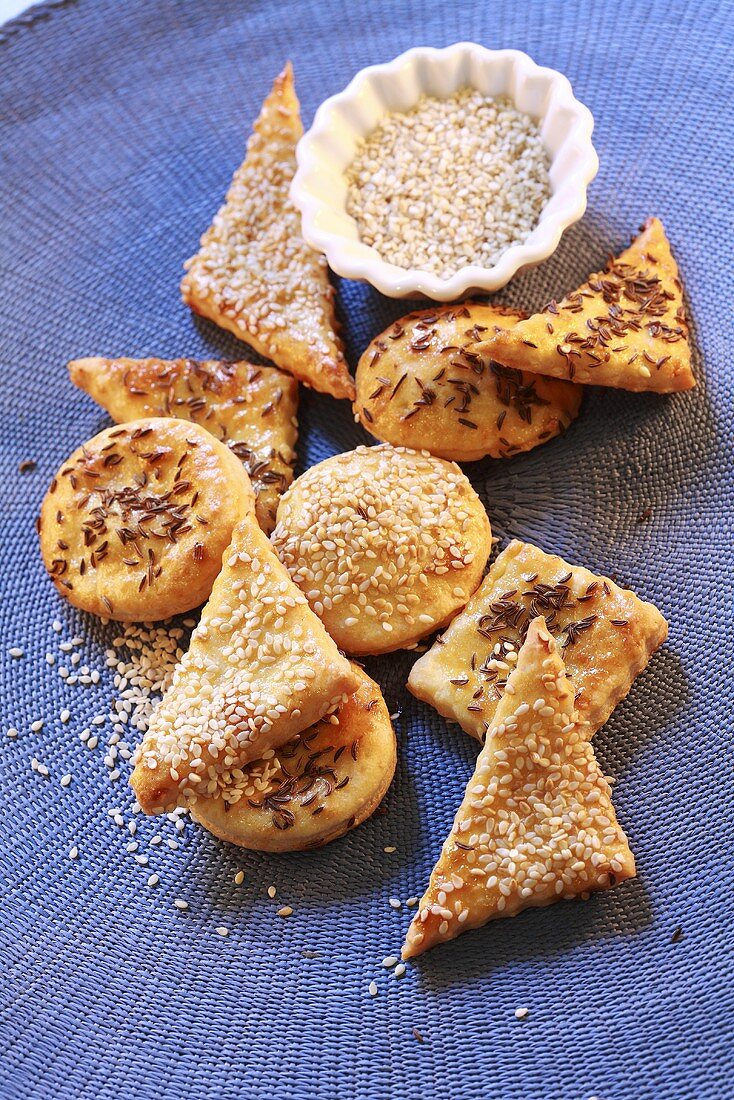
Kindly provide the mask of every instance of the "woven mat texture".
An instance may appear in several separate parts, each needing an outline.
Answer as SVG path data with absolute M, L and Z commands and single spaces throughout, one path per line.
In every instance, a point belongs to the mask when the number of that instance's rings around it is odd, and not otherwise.
M 369 1100 L 384 1096 L 557 1100 L 731 1097 L 734 882 L 732 788 L 732 370 L 732 8 L 712 0 L 439 2 L 79 0 L 44 7 L 0 31 L 0 535 L 3 547 L 0 736 L 0 1095 L 4 1098 L 88 1098 L 98 1100 L 311 1097 Z M 113 633 L 61 604 L 42 571 L 32 522 L 52 473 L 72 449 L 108 421 L 65 377 L 65 361 L 79 355 L 236 356 L 237 342 L 188 314 L 177 295 L 181 267 L 220 201 L 273 75 L 292 57 L 306 126 L 323 97 L 341 90 L 356 71 L 417 44 L 445 45 L 462 39 L 518 48 L 565 73 L 594 114 L 601 165 L 583 221 L 566 234 L 554 258 L 513 282 L 499 300 L 532 308 L 576 286 L 654 212 L 664 220 L 685 278 L 699 384 L 694 393 L 666 398 L 595 390 L 566 437 L 510 462 L 481 462 L 467 469 L 503 542 L 514 535 L 616 576 L 659 606 L 670 620 L 670 639 L 596 741 L 603 765 L 618 779 L 615 801 L 638 861 L 639 878 L 585 904 L 569 903 L 489 926 L 427 956 L 400 981 L 380 968 L 381 957 L 398 950 L 409 916 L 387 902 L 421 892 L 471 770 L 475 744 L 405 692 L 409 653 L 368 662 L 398 718 L 399 767 L 382 815 L 317 854 L 271 857 L 237 852 L 188 823 L 179 850 L 150 847 L 150 866 L 137 866 L 107 809 L 131 806 L 124 777 L 112 786 L 102 759 L 109 721 L 96 751 L 85 750 L 77 734 L 109 706 L 113 686 L 67 687 L 43 655 L 78 632 L 85 664 L 100 668 Z M 300 468 L 367 440 L 346 405 L 303 391 Z M 412 305 L 385 300 L 366 286 L 340 282 L 337 293 L 352 367 L 369 338 Z M 173 826 L 139 819 L 142 840 Z M 30 770 L 32 756 L 48 764 L 49 780 Z M 287 901 L 295 915 L 280 921 L 273 910 Z M 186 914 L 173 909 L 176 895 L 190 901 Z M 35 471 L 17 472 L 23 459 L 36 460 Z

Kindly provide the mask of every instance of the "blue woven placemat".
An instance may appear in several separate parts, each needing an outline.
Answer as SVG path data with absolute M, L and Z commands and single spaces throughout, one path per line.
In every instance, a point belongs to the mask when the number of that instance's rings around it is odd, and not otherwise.
M 0 31 L 0 317 L 1 597 L 0 828 L 0 1096 L 107 1100 L 255 1097 L 482 1097 L 505 1100 L 624 1100 L 731 1097 L 733 873 L 731 764 L 732 662 L 732 297 L 731 216 L 733 19 L 716 0 L 577 3 L 543 0 L 461 3 L 189 0 L 70 0 Z M 659 606 L 671 621 L 670 639 L 597 740 L 599 756 L 617 780 L 616 806 L 638 859 L 639 879 L 585 904 L 565 904 L 489 926 L 429 955 L 399 981 L 378 965 L 399 946 L 409 915 L 387 901 L 421 893 L 471 767 L 475 744 L 404 692 L 410 654 L 369 662 L 399 720 L 400 763 L 383 814 L 320 853 L 277 858 L 237 852 L 188 824 L 178 850 L 145 843 L 155 832 L 174 838 L 173 824 L 138 820 L 149 867 L 138 866 L 108 810 L 130 806 L 123 778 L 114 789 L 102 760 L 110 720 L 99 727 L 100 748 L 90 752 L 77 737 L 93 715 L 107 713 L 112 685 L 67 686 L 43 655 L 78 633 L 83 667 L 100 668 L 113 634 L 61 605 L 41 569 L 32 519 L 59 461 L 107 421 L 66 379 L 65 361 L 80 354 L 234 355 L 235 341 L 189 315 L 177 296 L 180 271 L 221 198 L 263 97 L 287 56 L 293 59 L 306 125 L 322 98 L 342 88 L 358 69 L 416 44 L 444 45 L 467 37 L 493 47 L 513 46 L 566 73 L 594 114 L 601 167 L 584 220 L 566 235 L 555 257 L 508 288 L 502 300 L 532 308 L 575 286 L 652 213 L 663 217 L 683 272 L 693 321 L 697 390 L 668 398 L 593 391 L 567 437 L 513 461 L 469 468 L 500 537 L 522 536 L 580 563 L 610 571 Z M 364 441 L 345 404 L 303 392 L 301 466 Z M 407 308 L 362 286 L 340 283 L 339 304 L 352 365 L 370 337 Z M 33 756 L 50 768 L 48 780 L 30 769 Z M 295 909 L 289 921 L 274 916 L 283 902 Z

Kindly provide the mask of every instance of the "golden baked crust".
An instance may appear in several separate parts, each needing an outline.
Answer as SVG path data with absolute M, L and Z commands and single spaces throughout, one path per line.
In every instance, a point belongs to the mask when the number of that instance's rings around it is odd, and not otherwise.
M 671 392 L 691 389 L 695 384 L 681 282 L 676 264 L 661 222 L 651 217 L 628 249 L 561 302 L 551 302 L 543 311 L 482 343 L 479 350 L 508 366 L 581 383 L 615 387 L 635 391 Z
M 440 306 L 407 315 L 394 323 L 370 343 L 360 359 L 356 373 L 357 397 L 353 408 L 366 430 L 382 441 L 426 450 L 437 456 L 456 461 L 472 461 L 486 457 L 507 457 L 529 450 L 561 433 L 578 414 L 583 387 L 505 367 L 476 352 L 477 341 L 486 340 L 492 333 L 511 327 L 527 315 L 507 308 L 467 302 L 459 306 Z
M 254 492 L 244 468 L 232 452 L 203 428 L 182 420 L 150 417 L 107 428 L 76 450 L 60 468 L 43 502 L 39 522 L 41 550 L 46 568 L 60 594 L 78 607 L 103 617 L 123 621 L 156 621 L 192 609 L 208 598 L 237 521 L 254 508 Z
M 431 704 L 444 716 L 459 723 L 466 732 L 481 740 L 492 721 L 508 674 L 532 617 L 543 613 L 549 629 L 561 645 L 567 671 L 575 687 L 577 711 L 592 733 L 602 726 L 667 636 L 667 624 L 658 610 L 608 579 L 514 539 L 496 559 L 479 589 L 430 650 L 413 665 L 407 687 L 417 697 Z
M 409 646 L 448 620 L 465 604 L 481 579 L 490 549 L 491 529 L 484 507 L 465 475 L 456 465 L 420 452 L 384 445 L 360 448 L 322 461 L 299 477 L 281 499 L 272 540 L 278 554 L 339 647 L 352 654 L 377 654 Z
M 74 360 L 67 366 L 73 383 L 86 392 L 119 423 L 147 416 L 171 416 L 198 423 L 231 449 L 243 463 L 251 479 L 256 496 L 256 514 L 261 527 L 268 533 L 273 530 L 278 499 L 292 481 L 297 429 L 298 385 L 294 378 L 274 367 L 256 365 L 246 361 L 226 362 L 213 360 L 109 359 L 95 357 Z
M 513 916 L 525 908 L 543 906 L 562 898 L 584 897 L 635 875 L 635 861 L 612 805 L 610 786 L 598 765 L 587 732 L 580 728 L 574 709 L 574 693 L 555 642 L 541 617 L 532 622 L 493 720 L 459 810 L 408 933 L 402 955 L 407 959 L 497 917 Z
M 175 671 L 171 686 L 151 718 L 142 747 L 138 751 L 131 783 L 144 812 L 154 813 L 204 797 L 212 797 L 235 784 L 239 768 L 292 738 L 338 705 L 355 686 L 355 674 L 287 574 L 251 513 L 237 524 L 209 600 L 192 635 L 189 649 Z
M 201 240 L 200 252 L 188 261 L 181 285 L 182 299 L 196 312 L 236 335 L 308 386 L 339 398 L 354 398 L 354 387 L 336 330 L 333 294 L 324 257 L 309 247 L 301 236 L 300 216 L 289 198 L 289 187 L 295 171 L 295 147 L 302 134 L 299 104 L 295 92 L 290 62 L 273 84 L 248 143 L 246 159 L 235 174 L 224 203 Z
M 353 666 L 358 685 L 337 711 L 280 747 L 271 759 L 257 761 L 245 767 L 237 786 L 224 791 L 217 799 L 199 799 L 192 807 L 192 817 L 220 838 L 249 849 L 278 852 L 310 849 L 324 845 L 365 821 L 379 805 L 392 780 L 396 763 L 396 741 L 389 714 L 379 687 L 357 666 Z

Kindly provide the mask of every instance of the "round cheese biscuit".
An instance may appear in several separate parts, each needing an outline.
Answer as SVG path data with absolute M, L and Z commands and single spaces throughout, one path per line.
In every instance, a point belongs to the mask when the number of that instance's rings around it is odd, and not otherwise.
M 374 437 L 391 443 L 427 450 L 432 454 L 456 461 L 472 461 L 486 457 L 508 457 L 531 449 L 561 433 L 578 414 L 583 387 L 499 365 L 477 351 L 475 345 L 524 318 L 525 314 L 503 307 L 468 303 L 458 306 L 438 307 L 406 315 L 373 340 L 362 355 L 356 373 L 357 396 L 354 406 L 356 416 Z
M 387 707 L 378 686 L 356 664 L 357 687 L 335 714 L 321 720 L 271 753 L 268 758 L 248 764 L 241 771 L 237 786 L 212 799 L 198 799 L 191 808 L 192 817 L 218 837 L 248 849 L 282 852 L 315 848 L 334 840 L 367 819 L 376 809 L 390 785 L 396 767 L 396 740 Z
M 182 420 L 155 417 L 107 428 L 75 451 L 60 468 L 43 501 L 38 527 L 44 564 L 59 592 L 77 607 L 106 618 L 124 621 L 156 621 L 194 608 L 208 598 L 237 520 L 254 508 L 254 492 L 244 468 L 232 451 L 200 426 Z
M 490 549 L 491 526 L 481 501 L 459 466 L 426 454 L 386 444 L 361 448 L 329 458 L 303 473 L 280 499 L 272 540 L 278 555 L 339 647 L 350 654 L 376 654 L 410 646 L 445 623 L 468 601 L 480 582 Z

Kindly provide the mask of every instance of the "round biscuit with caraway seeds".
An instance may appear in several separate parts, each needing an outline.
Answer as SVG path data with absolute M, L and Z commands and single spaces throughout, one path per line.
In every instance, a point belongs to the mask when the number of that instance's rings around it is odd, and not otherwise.
M 233 452 L 200 426 L 178 419 L 151 417 L 107 428 L 75 451 L 57 472 L 42 504 L 38 531 L 44 564 L 59 593 L 77 607 L 100 616 L 121 621 L 157 621 L 191 609 L 208 599 L 236 521 L 254 508 L 254 493 L 247 473 Z
M 377 684 L 357 665 L 353 665 L 358 685 L 334 715 L 328 716 L 276 749 L 268 759 L 255 761 L 239 769 L 237 783 L 216 798 L 196 800 L 190 814 L 213 834 L 229 842 L 253 850 L 282 852 L 316 848 L 336 839 L 371 816 L 388 790 L 396 767 L 396 739 L 385 701 Z
M 454 461 L 474 461 L 487 456 L 503 458 L 527 451 L 561 434 L 578 414 L 584 387 L 500 365 L 478 350 L 478 344 L 523 319 L 525 314 L 506 307 L 468 302 L 460 305 L 438 306 L 402 317 L 370 342 L 360 359 L 356 373 L 355 414 L 369 433 L 379 440 L 423 450 Z
M 410 646 L 451 619 L 479 585 L 490 550 L 491 534 L 489 519 L 473 487 L 458 466 L 424 453 L 385 444 L 361 448 L 326 459 L 301 475 L 280 499 L 272 541 L 280 558 L 339 647 L 350 654 L 377 654 Z

